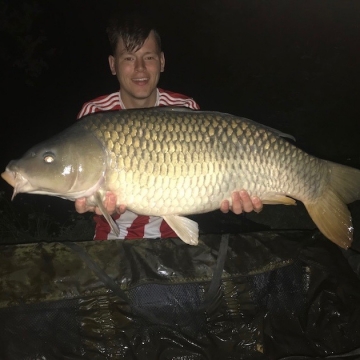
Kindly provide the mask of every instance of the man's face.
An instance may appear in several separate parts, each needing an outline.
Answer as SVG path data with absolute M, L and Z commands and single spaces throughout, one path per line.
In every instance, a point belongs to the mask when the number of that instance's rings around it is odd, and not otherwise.
M 120 86 L 122 99 L 126 107 L 140 102 L 153 101 L 153 104 L 147 104 L 147 106 L 154 106 L 156 98 L 156 88 L 160 77 L 160 73 L 164 71 L 165 60 L 163 52 L 158 49 L 153 32 L 150 32 L 149 36 L 145 41 L 142 47 L 135 52 L 128 52 L 125 47 L 122 38 L 118 43 L 115 56 L 109 56 L 109 63 L 112 74 L 117 76 Z

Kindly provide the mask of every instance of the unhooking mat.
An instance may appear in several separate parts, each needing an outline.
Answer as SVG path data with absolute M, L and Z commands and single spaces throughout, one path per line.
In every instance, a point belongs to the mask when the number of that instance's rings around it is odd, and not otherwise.
M 203 235 L 198 246 L 190 246 L 177 239 L 94 241 L 67 243 L 46 243 L 0 246 L 0 359 L 18 360 L 87 359 L 191 360 L 220 359 L 296 359 L 339 358 L 360 359 L 360 280 L 338 248 L 316 231 L 262 231 L 245 234 L 219 235 Z

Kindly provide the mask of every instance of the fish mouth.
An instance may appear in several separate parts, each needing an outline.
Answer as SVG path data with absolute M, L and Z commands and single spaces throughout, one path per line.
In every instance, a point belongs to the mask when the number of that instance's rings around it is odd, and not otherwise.
M 15 172 L 8 169 L 6 169 L 1 175 L 2 178 L 10 185 L 14 188 L 13 194 L 11 200 L 13 200 L 16 195 L 21 192 L 25 192 L 27 187 L 31 186 L 28 180 L 22 176 L 19 172 Z
M 13 187 L 15 188 L 16 182 L 14 173 L 6 169 L 1 175 L 2 178 L 9 184 Z
M 20 172 L 7 168 L 2 174 L 1 172 L 1 177 L 10 185 L 14 188 L 11 200 L 13 200 L 17 194 L 22 193 L 27 193 L 48 195 L 57 196 L 65 199 L 74 200 L 80 197 L 87 197 L 93 195 L 101 186 L 104 181 L 104 177 L 102 176 L 97 183 L 93 186 L 84 190 L 73 191 L 72 194 L 69 190 L 59 191 L 55 191 L 51 189 L 44 187 L 40 187 L 33 183 Z

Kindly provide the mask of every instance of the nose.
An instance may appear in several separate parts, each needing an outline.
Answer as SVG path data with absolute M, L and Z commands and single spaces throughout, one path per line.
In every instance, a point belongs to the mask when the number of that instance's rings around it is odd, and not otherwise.
M 140 71 L 144 69 L 145 68 L 145 64 L 143 60 L 144 59 L 136 59 L 135 66 L 135 70 Z

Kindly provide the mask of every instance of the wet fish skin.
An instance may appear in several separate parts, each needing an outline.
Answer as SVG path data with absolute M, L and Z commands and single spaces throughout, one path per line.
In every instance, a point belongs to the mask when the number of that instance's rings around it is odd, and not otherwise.
M 129 210 L 139 214 L 162 216 L 181 238 L 189 244 L 198 244 L 197 224 L 183 216 L 217 210 L 224 199 L 231 201 L 231 192 L 245 188 L 252 196 L 259 196 L 264 204 L 295 204 L 295 199 L 303 202 L 313 220 L 323 234 L 345 249 L 351 245 L 353 230 L 351 216 L 346 204 L 360 198 L 360 170 L 316 158 L 306 153 L 282 137 L 282 133 L 247 119 L 223 113 L 166 108 L 151 108 L 104 112 L 88 115 L 60 134 L 34 147 L 21 159 L 11 162 L 2 176 L 14 187 L 14 197 L 19 191 L 59 196 L 72 200 L 85 196 L 88 202 L 102 207 L 102 200 L 106 191 L 113 191 L 117 196 L 118 204 L 126 204 Z M 114 231 L 118 231 L 110 216 L 102 209 Z

